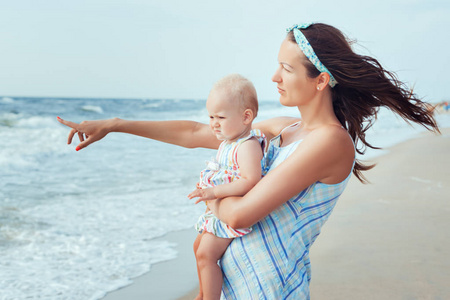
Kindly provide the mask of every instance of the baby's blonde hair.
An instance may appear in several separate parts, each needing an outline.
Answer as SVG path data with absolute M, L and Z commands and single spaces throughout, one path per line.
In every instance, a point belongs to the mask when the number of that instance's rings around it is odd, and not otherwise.
M 225 90 L 230 93 L 230 98 L 239 101 L 241 108 L 246 109 L 250 109 L 253 113 L 253 118 L 256 118 L 258 110 L 258 103 L 256 90 L 252 82 L 243 76 L 239 74 L 230 74 L 217 81 L 213 86 L 212 90 Z

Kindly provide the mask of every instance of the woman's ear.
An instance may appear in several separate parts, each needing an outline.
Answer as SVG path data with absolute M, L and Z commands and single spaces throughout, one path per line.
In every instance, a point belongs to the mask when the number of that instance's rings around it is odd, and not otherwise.
M 330 80 L 330 75 L 328 73 L 324 72 L 321 72 L 317 78 L 317 90 L 322 90 L 327 87 L 328 84 Z
M 245 109 L 243 113 L 243 121 L 245 125 L 247 125 L 251 123 L 253 121 L 254 117 L 253 111 L 250 109 Z

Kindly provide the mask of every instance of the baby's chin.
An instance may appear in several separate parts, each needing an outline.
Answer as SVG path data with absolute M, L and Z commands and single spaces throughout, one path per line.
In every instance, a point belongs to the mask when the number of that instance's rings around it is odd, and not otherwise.
M 221 141 L 227 140 L 227 138 L 220 134 L 216 134 L 216 138 Z

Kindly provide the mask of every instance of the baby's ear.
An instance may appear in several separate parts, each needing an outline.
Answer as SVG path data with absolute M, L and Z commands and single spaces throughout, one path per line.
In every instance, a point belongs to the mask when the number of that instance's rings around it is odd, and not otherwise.
M 245 125 L 249 124 L 253 121 L 254 117 L 253 111 L 250 109 L 246 109 L 243 113 L 243 120 Z

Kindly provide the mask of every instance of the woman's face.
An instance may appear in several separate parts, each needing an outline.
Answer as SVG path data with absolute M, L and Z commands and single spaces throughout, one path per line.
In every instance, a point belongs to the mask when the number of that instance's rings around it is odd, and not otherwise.
M 277 83 L 278 92 L 280 93 L 280 104 L 287 106 L 301 106 L 307 104 L 314 96 L 317 90 L 317 84 L 315 79 L 307 77 L 307 70 L 303 64 L 303 61 L 307 59 L 302 52 L 296 43 L 294 43 L 287 39 L 285 39 L 281 45 L 278 57 L 279 66 L 272 78 L 272 81 Z

